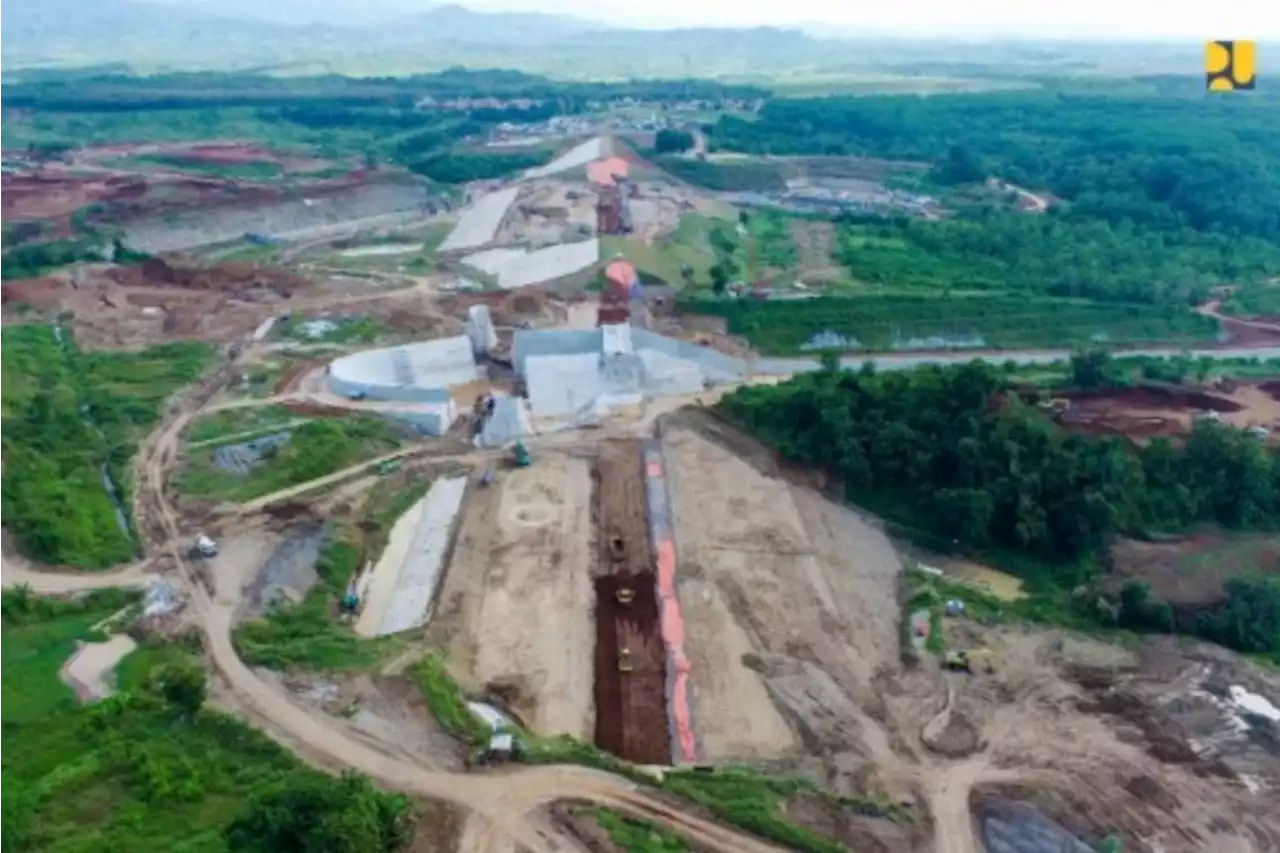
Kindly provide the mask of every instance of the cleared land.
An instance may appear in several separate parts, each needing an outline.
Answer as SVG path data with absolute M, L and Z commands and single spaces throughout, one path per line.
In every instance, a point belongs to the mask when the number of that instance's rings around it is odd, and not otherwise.
M 1139 387 L 1063 393 L 1070 401 L 1070 408 L 1059 418 L 1064 427 L 1076 432 L 1097 435 L 1117 435 L 1141 442 L 1160 436 L 1169 437 L 1188 434 L 1193 428 L 1196 418 L 1209 413 L 1221 423 L 1241 428 L 1261 427 L 1273 432 L 1280 428 L 1280 400 L 1276 399 L 1274 383 L 1241 386 L 1230 392 L 1215 392 L 1183 386 L 1171 386 L 1151 383 Z
M 678 586 L 686 621 L 699 735 L 707 760 L 776 757 L 799 747 L 775 703 L 787 709 L 807 735 L 856 726 L 862 713 L 855 703 L 875 704 L 871 683 L 876 669 L 897 656 L 896 576 L 901 564 L 887 538 L 856 515 L 777 478 L 764 475 L 748 461 L 677 419 L 663 426 L 663 448 L 671 489 L 679 565 Z
M 487 489 L 476 489 L 466 508 L 431 629 L 448 648 L 451 670 L 467 687 L 491 690 L 507 699 L 517 716 L 540 733 L 566 733 L 589 741 L 595 725 L 592 699 L 593 593 L 591 579 L 590 467 L 586 461 L 543 450 L 529 468 L 499 471 L 495 483 Z

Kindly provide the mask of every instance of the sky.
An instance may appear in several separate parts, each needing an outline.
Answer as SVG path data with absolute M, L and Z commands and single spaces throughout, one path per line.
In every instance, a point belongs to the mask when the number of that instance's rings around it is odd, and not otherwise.
M 576 15 L 615 24 L 641 27 L 796 25 L 828 24 L 904 35 L 992 36 L 1009 35 L 1049 38 L 1255 39 L 1280 39 L 1280 0 L 1013 0 L 531 0 L 529 0 L 461 0 L 471 8 L 553 12 Z

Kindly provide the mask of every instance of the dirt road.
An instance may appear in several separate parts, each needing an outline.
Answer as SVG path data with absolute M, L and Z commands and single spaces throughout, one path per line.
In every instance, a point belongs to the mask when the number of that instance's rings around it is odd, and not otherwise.
M 500 849 L 498 839 L 508 837 L 538 853 L 559 853 L 576 847 L 557 835 L 549 823 L 531 818 L 529 813 L 557 801 L 582 799 L 665 824 L 705 849 L 722 853 L 780 853 L 775 847 L 709 821 L 679 812 L 619 777 L 576 766 L 521 767 L 508 772 L 473 775 L 431 771 L 358 740 L 328 717 L 295 704 L 283 690 L 262 680 L 238 658 L 230 638 L 240 600 L 240 583 L 219 584 L 217 595 L 212 597 L 187 561 L 181 545 L 184 532 L 167 494 L 167 478 L 180 457 L 180 436 L 187 423 L 217 391 L 217 381 L 208 381 L 187 394 L 143 444 L 135 460 L 135 511 L 140 527 L 174 563 L 189 596 L 189 611 L 200 627 L 206 654 L 229 687 L 235 703 L 247 719 L 309 762 L 330 770 L 353 769 L 366 774 L 384 786 L 467 807 L 492 826 L 482 833 L 486 849 Z M 144 565 L 132 566 L 108 576 L 58 575 L 5 566 L 5 583 L 26 582 L 35 592 L 58 593 L 109 585 L 135 585 L 145 580 Z M 585 469 L 579 476 L 585 487 Z

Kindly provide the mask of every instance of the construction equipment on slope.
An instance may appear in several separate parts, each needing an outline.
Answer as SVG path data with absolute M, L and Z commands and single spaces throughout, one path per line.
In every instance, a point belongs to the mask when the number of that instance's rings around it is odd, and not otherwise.
M 618 661 L 618 672 L 626 674 L 633 672 L 634 667 L 631 658 L 631 652 L 629 648 L 625 647 L 619 650 Z
M 633 602 L 635 597 L 635 591 L 628 587 L 620 587 L 615 591 L 616 599 L 621 606 L 628 606 Z
M 959 650 L 947 652 L 944 658 L 943 665 L 948 669 L 954 671 L 961 671 L 972 674 L 976 665 L 981 665 L 985 672 L 989 674 L 994 673 L 999 659 L 995 653 L 988 649 L 973 649 L 971 650 Z
M 479 748 L 470 758 L 469 765 L 472 769 L 514 761 L 521 761 L 525 756 L 525 748 L 523 742 L 511 733 L 505 732 L 499 732 L 492 735 L 487 743 Z

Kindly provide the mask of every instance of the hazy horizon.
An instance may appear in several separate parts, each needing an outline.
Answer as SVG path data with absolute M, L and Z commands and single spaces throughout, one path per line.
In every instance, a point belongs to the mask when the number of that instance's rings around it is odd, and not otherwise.
M 950 0 L 897 0 L 891 3 L 863 2 L 836 4 L 826 0 L 791 0 L 785 3 L 767 3 L 754 0 L 583 0 L 401 0 L 340 0 L 336 3 L 280 3 L 276 15 L 264 8 L 264 16 L 302 20 L 330 20 L 322 10 L 349 6 L 359 17 L 410 14 L 445 5 L 458 5 L 484 12 L 535 12 L 573 16 L 616 26 L 650 29 L 694 27 L 743 28 L 762 26 L 800 28 L 813 32 L 829 26 L 835 36 L 861 31 L 869 35 L 966 39 L 1011 38 L 1081 41 L 1202 41 L 1212 39 L 1280 40 L 1280 7 L 1269 0 L 1243 0 L 1213 8 L 1213 22 L 1206 22 L 1203 7 L 1183 0 L 1073 0 L 1068 4 L 1044 0 L 974 0 L 960 5 Z M 217 12 L 220 4 L 209 0 L 159 0 L 173 4 Z

